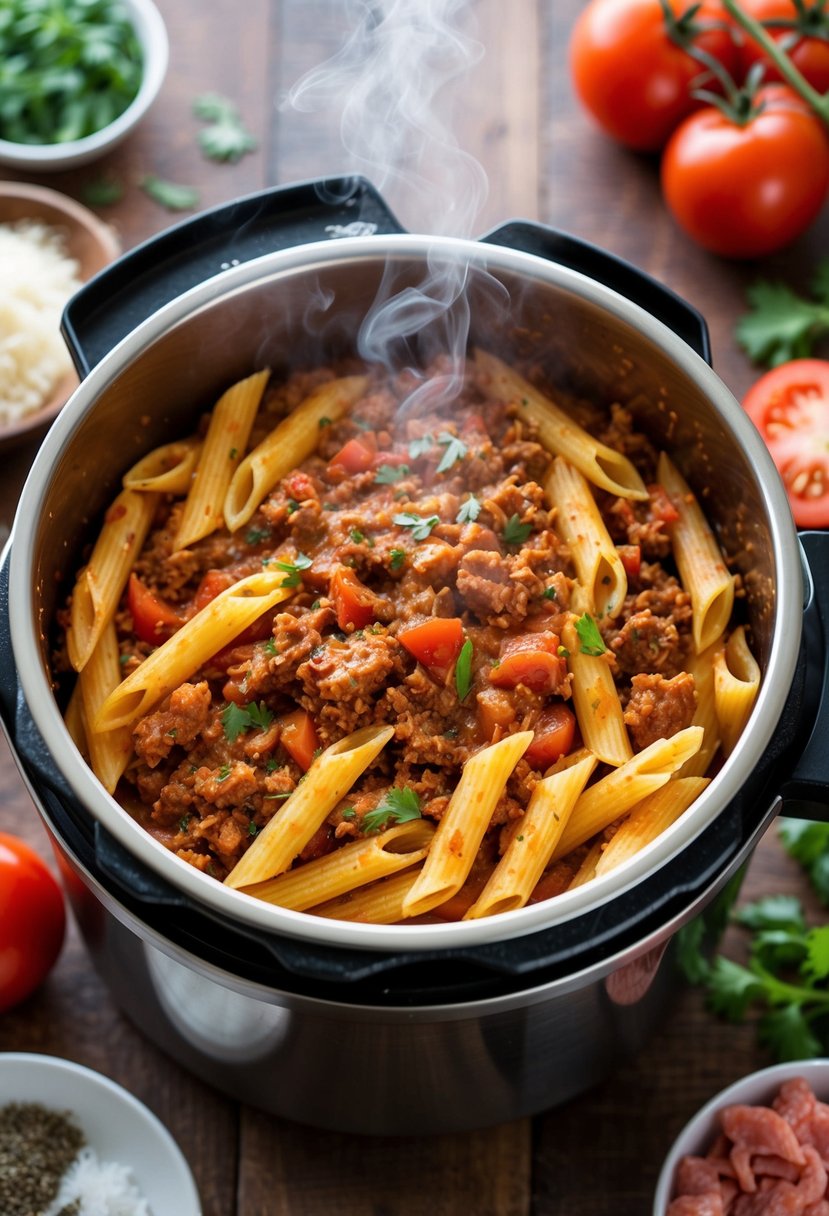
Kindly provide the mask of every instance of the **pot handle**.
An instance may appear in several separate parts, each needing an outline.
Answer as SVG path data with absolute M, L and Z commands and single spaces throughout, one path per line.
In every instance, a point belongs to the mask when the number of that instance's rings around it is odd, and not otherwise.
M 189 289 L 229 268 L 278 250 L 338 237 L 396 233 L 405 231 L 375 188 L 360 175 L 322 178 L 253 194 L 201 213 L 171 227 L 133 249 L 95 277 L 71 299 L 63 314 L 62 331 L 80 377 L 84 377 L 113 347 L 146 318 Z
M 699 312 L 667 287 L 624 260 L 588 242 L 538 223 L 521 220 L 513 220 L 490 231 L 480 238 L 484 242 L 527 252 L 583 274 L 603 284 L 642 308 L 665 324 L 710 365 L 712 361 L 710 341 L 706 322 Z
M 804 614 L 804 638 L 807 686 L 804 699 L 807 704 L 816 707 L 814 713 L 804 716 L 801 721 L 813 723 L 812 730 L 791 775 L 782 786 L 783 814 L 829 822 L 829 753 L 826 748 L 829 737 L 829 532 L 801 532 L 799 539 L 803 551 L 807 593 Z

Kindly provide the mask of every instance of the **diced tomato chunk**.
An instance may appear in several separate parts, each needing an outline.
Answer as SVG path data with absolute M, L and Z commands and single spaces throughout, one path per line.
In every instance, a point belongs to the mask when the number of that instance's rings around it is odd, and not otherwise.
M 676 522 L 679 518 L 679 514 L 667 492 L 661 484 L 655 483 L 648 486 L 650 515 L 652 519 L 661 521 L 668 524 Z
M 328 473 L 336 472 L 354 474 L 367 471 L 374 466 L 375 454 L 371 447 L 360 439 L 352 438 L 345 443 L 344 447 L 328 462 Z
M 641 567 L 641 547 L 637 545 L 623 544 L 625 545 L 618 545 L 617 548 L 622 565 L 628 578 L 633 579 L 638 578 Z
M 227 589 L 239 580 L 239 576 L 230 569 L 210 569 L 204 575 L 196 592 L 193 602 L 193 613 L 200 611 L 223 591 Z
M 152 593 L 133 572 L 129 578 L 128 593 L 128 608 L 133 620 L 134 631 L 140 640 L 152 645 L 158 645 L 172 636 L 184 624 L 184 618 L 178 611 L 160 597 Z
M 459 618 L 442 618 L 434 617 L 400 632 L 397 637 L 401 644 L 420 662 L 442 678 L 446 676 L 456 661 L 464 642 L 462 622 Z
M 515 688 L 519 683 L 534 692 L 548 695 L 556 692 L 566 675 L 566 661 L 558 655 L 559 637 L 555 633 L 540 632 L 511 638 L 502 643 L 499 664 L 489 671 L 490 682 L 497 688 Z
M 283 479 L 283 487 L 288 496 L 298 502 L 302 502 L 318 497 L 316 489 L 309 475 L 301 470 L 294 470 Z
M 305 772 L 310 768 L 319 744 L 313 720 L 308 712 L 303 709 L 298 709 L 282 717 L 280 723 L 281 728 L 280 743 L 289 754 Z
M 563 703 L 550 706 L 541 713 L 534 729 L 534 737 L 523 756 L 534 769 L 544 770 L 572 749 L 575 733 L 575 717 L 573 711 Z
M 344 631 L 350 627 L 354 629 L 364 629 L 374 618 L 374 597 L 349 566 L 340 565 L 336 569 L 330 581 L 329 594 L 334 604 L 339 628 Z

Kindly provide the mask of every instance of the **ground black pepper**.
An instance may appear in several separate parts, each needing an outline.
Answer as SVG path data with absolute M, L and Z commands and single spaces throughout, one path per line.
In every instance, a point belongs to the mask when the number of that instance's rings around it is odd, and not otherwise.
M 68 1112 L 58 1112 L 35 1103 L 11 1103 L 0 1108 L 0 1212 L 5 1216 L 41 1216 L 56 1196 L 62 1177 L 86 1142 L 84 1136 Z M 78 1209 L 75 1203 L 62 1210 L 59 1216 L 74 1216 Z

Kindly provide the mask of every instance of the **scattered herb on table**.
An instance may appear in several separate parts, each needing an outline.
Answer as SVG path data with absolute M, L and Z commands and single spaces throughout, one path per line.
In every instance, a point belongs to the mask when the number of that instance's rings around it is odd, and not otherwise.
M 829 334 L 829 258 L 819 263 L 812 284 L 812 299 L 806 299 L 781 282 L 758 281 L 746 292 L 751 308 L 739 321 L 735 329 L 737 341 L 755 363 L 773 367 L 795 359 L 809 357 L 817 340 Z
M 388 790 L 376 808 L 368 812 L 362 817 L 361 826 L 365 832 L 378 832 L 391 823 L 401 824 L 421 817 L 420 799 L 415 792 L 407 787 L 394 787 Z
M 169 210 L 174 211 L 186 210 L 195 208 L 199 202 L 199 196 L 198 191 L 191 187 L 171 182 L 160 178 L 150 173 L 141 180 L 141 187 L 155 202 Z
M 244 154 L 256 150 L 257 142 L 253 135 L 245 128 L 235 104 L 227 98 L 217 93 L 207 93 L 196 98 L 193 105 L 194 114 L 210 124 L 200 131 L 198 137 L 199 146 L 206 157 L 219 162 L 237 162 Z
M 829 823 L 824 823 L 790 818 L 780 819 L 779 836 L 787 852 L 803 866 L 817 895 L 825 905 L 829 906 Z
M 95 207 L 109 206 L 121 200 L 124 195 L 124 185 L 116 179 L 107 177 L 108 178 L 98 178 L 88 182 L 82 187 L 81 192 L 83 200 L 87 205 Z

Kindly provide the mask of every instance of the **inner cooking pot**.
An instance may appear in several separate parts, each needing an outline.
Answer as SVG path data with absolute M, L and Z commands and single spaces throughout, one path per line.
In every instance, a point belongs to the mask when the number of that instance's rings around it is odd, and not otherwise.
M 508 224 L 479 243 L 404 234 L 368 183 L 350 181 L 346 190 L 312 185 L 242 200 L 152 240 L 99 277 L 70 305 L 64 326 L 84 381 L 44 441 L 23 493 L 8 560 L 10 632 L 21 689 L 11 734 L 35 782 L 43 782 L 95 825 L 100 868 L 128 888 L 144 882 L 157 903 L 159 894 L 268 942 L 289 967 L 339 970 L 340 951 L 356 951 L 351 978 L 411 955 L 436 957 L 449 950 L 519 971 L 662 924 L 667 927 L 723 883 L 767 821 L 784 777 L 789 792 L 817 803 L 825 795 L 825 776 L 810 762 L 793 778 L 795 743 L 811 724 L 819 692 L 807 686 L 802 634 L 803 611 L 813 592 L 782 486 L 763 443 L 727 389 L 707 365 L 707 336 L 701 319 L 671 293 L 607 255 L 533 224 Z M 70 741 L 53 688 L 49 659 L 55 615 L 125 469 L 151 448 L 185 433 L 228 385 L 267 364 L 277 376 L 353 353 L 358 328 L 380 293 L 420 290 L 428 274 L 454 273 L 460 264 L 467 282 L 459 313 L 469 310 L 470 340 L 510 361 L 533 358 L 551 381 L 603 404 L 621 401 L 655 443 L 666 448 L 697 492 L 745 589 L 744 609 L 764 678 L 752 717 L 736 748 L 698 800 L 668 831 L 618 870 L 551 901 L 483 920 L 453 924 L 393 926 L 324 921 L 252 899 L 197 872 L 148 835 L 101 787 Z M 443 315 L 410 338 L 413 355 L 438 347 L 448 327 Z M 812 657 L 823 644 L 815 618 Z

